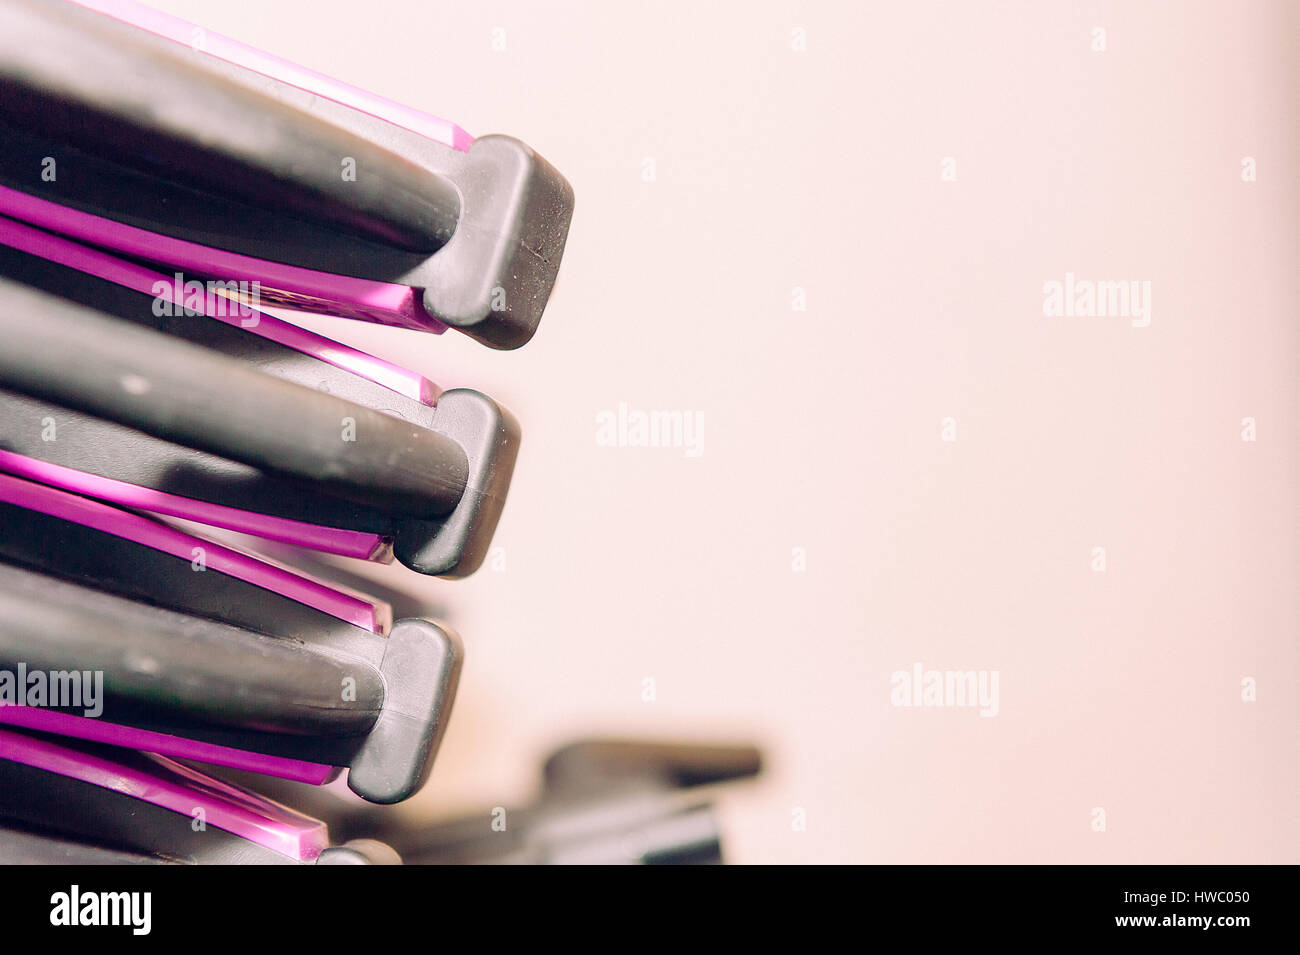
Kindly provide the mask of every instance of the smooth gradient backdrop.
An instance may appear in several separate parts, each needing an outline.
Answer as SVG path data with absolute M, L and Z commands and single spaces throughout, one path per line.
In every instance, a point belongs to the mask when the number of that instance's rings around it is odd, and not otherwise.
M 415 820 L 530 799 L 538 761 L 553 745 L 588 734 L 761 742 L 770 759 L 762 781 L 719 794 L 733 862 L 1300 862 L 1298 593 L 1300 194 L 1300 4 L 1289 2 L 575 2 L 400 0 L 155 0 L 164 10 L 485 133 L 506 132 L 528 141 L 572 181 L 578 203 L 559 283 L 537 338 L 518 353 L 493 353 L 454 333 L 439 338 L 314 319 L 313 326 L 418 368 L 446 387 L 474 386 L 509 404 L 524 425 L 524 445 L 492 564 L 467 582 L 425 581 L 392 567 L 369 576 L 412 593 L 463 633 L 468 657 L 457 709 L 429 789 L 401 811 Z M 998 711 L 893 705 L 891 674 L 927 670 L 997 671 Z M 619 409 L 672 411 L 703 425 L 692 448 L 602 447 L 597 420 Z M 1045 315 L 1046 283 L 1150 282 L 1144 316 Z

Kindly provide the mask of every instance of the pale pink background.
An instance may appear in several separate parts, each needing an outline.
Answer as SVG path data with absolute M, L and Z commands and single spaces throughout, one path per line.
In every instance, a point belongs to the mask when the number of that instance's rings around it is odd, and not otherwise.
M 1287 2 L 608 3 L 158 0 L 163 9 L 460 123 L 474 133 L 507 132 L 529 141 L 572 180 L 579 202 L 560 282 L 538 338 L 517 354 L 492 353 L 457 335 L 426 339 L 383 329 L 342 326 L 350 341 L 417 366 L 445 386 L 477 386 L 510 404 L 525 425 L 525 447 L 499 537 L 508 566 L 456 585 L 384 571 L 383 580 L 418 589 L 464 633 L 469 655 L 458 709 L 431 786 L 406 812 L 414 818 L 528 799 L 538 757 L 571 736 L 595 733 L 762 741 L 771 757 L 762 782 L 720 796 L 734 861 L 1029 862 L 1299 862 L 1297 442 L 1300 5 Z M 1000 670 L 1001 715 L 891 707 L 888 675 L 917 661 L 934 668 Z M 1082 278 L 1151 280 L 1153 323 L 1043 317 L 1041 285 L 1070 271 Z M 597 447 L 595 416 L 618 405 L 704 412 L 704 454 Z M 1240 701 L 1242 677 L 1257 678 L 1259 702 Z M 1239 440 L 1244 416 L 1258 419 L 1258 442 Z M 792 547 L 807 548 L 808 572 L 791 572 Z M 1258 182 L 1241 182 L 1242 157 L 1256 157 Z M 957 182 L 940 181 L 942 157 L 957 159 Z M 957 442 L 940 441 L 940 420 L 957 419 Z M 1105 807 L 1109 831 L 1091 831 L 1092 807 Z M 1108 570 L 1091 571 L 1092 547 L 1106 547 Z M 808 311 L 791 311 L 793 287 L 806 288 Z M 656 679 L 657 701 L 641 702 L 643 678 Z M 1090 50 L 1095 26 L 1107 30 L 1107 51 Z M 807 832 L 792 831 L 793 808 L 807 810 Z M 656 160 L 657 182 L 641 181 L 644 158 Z M 791 50 L 794 28 L 806 30 L 807 52 Z M 492 51 L 493 28 L 505 28 L 506 52 Z

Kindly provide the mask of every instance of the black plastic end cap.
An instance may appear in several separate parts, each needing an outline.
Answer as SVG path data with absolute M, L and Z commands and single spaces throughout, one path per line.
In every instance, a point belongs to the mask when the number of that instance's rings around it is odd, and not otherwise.
M 464 578 L 477 570 L 485 559 L 505 502 L 520 443 L 520 425 L 511 413 L 492 399 L 472 389 L 455 389 L 442 393 L 437 406 L 436 430 L 456 440 L 465 451 L 468 463 L 468 479 L 460 501 L 450 515 L 435 521 L 411 521 L 398 528 L 393 541 L 394 555 L 400 563 L 423 574 L 451 578 Z
M 470 146 L 464 167 L 456 179 L 461 190 L 462 212 L 453 237 L 433 259 L 432 278 L 424 292 L 424 308 L 434 316 L 484 344 L 497 349 L 515 349 L 527 343 L 535 333 L 552 291 L 565 246 L 574 205 L 574 190 L 561 174 L 527 145 L 509 136 L 493 135 L 477 138 Z
M 353 792 L 372 803 L 389 804 L 400 802 L 417 793 L 427 779 L 450 716 L 461 671 L 463 649 L 459 636 L 452 630 L 422 619 L 412 618 L 399 621 L 390 632 L 380 670 L 386 685 L 385 707 L 349 767 L 348 786 Z

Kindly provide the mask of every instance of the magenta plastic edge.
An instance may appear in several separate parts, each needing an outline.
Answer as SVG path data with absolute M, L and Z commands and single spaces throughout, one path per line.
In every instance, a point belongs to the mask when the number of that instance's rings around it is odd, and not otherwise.
M 212 320 L 238 326 L 243 330 L 319 360 L 424 404 L 433 405 L 438 401 L 439 387 L 421 374 L 394 364 L 260 311 L 246 304 L 230 299 L 231 311 L 247 314 L 220 314 L 228 309 L 209 306 L 209 295 L 205 291 L 203 314 Z M 100 251 L 0 215 L 0 243 L 48 260 L 156 298 L 176 308 L 186 308 L 185 288 L 176 288 L 183 278 L 179 273 L 170 277 Z M 0 193 L 0 211 L 8 198 Z
M 196 549 L 202 552 L 205 567 L 280 594 L 370 632 L 382 633 L 391 619 L 391 610 L 382 603 L 340 590 L 279 565 L 215 542 L 189 534 L 156 520 L 64 491 L 0 473 L 0 500 L 120 537 L 187 560 L 193 560 Z
M 315 785 L 323 785 L 335 776 L 336 769 L 328 765 L 252 752 L 79 716 L 30 706 L 0 705 L 0 723 L 112 745 L 229 767 Z
M 412 287 L 322 272 L 225 251 L 160 234 L 81 211 L 7 187 L 0 187 L 0 213 L 90 244 L 107 247 L 124 254 L 194 271 L 197 276 L 254 282 L 265 288 L 264 297 L 288 308 L 310 311 L 313 304 L 325 313 L 440 334 L 448 327 L 423 309 L 422 296 Z
M 467 151 L 474 138 L 454 123 L 356 87 L 132 0 L 71 0 L 79 5 L 225 61 L 368 114 L 425 136 L 461 151 Z
M 82 495 L 159 514 L 243 533 L 260 538 L 353 558 L 383 562 L 392 561 L 389 541 L 380 535 L 311 524 L 191 499 L 54 464 L 0 449 L 0 471 Z
M 250 305 L 230 299 L 231 309 L 209 305 L 210 296 L 205 291 L 202 313 L 206 316 L 270 340 L 366 379 L 426 405 L 434 405 L 441 392 L 437 385 L 420 374 L 267 314 Z M 0 215 L 0 243 L 157 298 L 176 308 L 186 308 L 183 283 L 178 302 L 176 285 L 184 278 L 178 274 L 170 277 L 102 251 Z M 46 201 L 0 187 L 0 212 L 5 212 L 10 204 L 21 206 L 17 196 L 42 204 Z M 221 314 L 231 310 L 238 314 Z
M 328 845 L 328 828 L 322 822 L 161 757 L 153 757 L 172 778 L 77 751 L 48 740 L 33 738 L 0 728 L 0 757 L 75 779 L 154 804 L 188 817 L 201 806 L 207 823 L 298 861 L 314 861 Z M 29 709 L 24 707 L 0 707 L 0 719 L 5 719 L 5 711 Z

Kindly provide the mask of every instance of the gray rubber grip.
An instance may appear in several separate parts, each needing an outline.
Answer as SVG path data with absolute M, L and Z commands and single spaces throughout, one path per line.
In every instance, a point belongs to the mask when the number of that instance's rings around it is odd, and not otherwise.
M 115 421 L 157 437 L 305 482 L 389 513 L 428 519 L 454 511 L 465 489 L 470 467 L 464 449 L 452 439 L 350 401 L 268 375 L 224 355 L 9 282 L 0 282 L 0 385 L 74 409 Z

